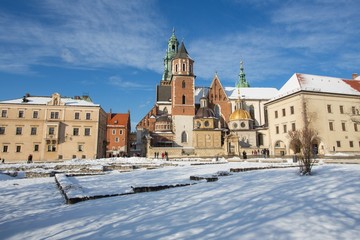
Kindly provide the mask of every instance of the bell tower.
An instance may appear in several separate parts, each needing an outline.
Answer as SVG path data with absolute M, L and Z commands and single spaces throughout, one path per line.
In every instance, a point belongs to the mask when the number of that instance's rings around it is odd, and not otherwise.
M 193 148 L 193 120 L 195 113 L 195 76 L 193 72 L 193 67 L 194 61 L 190 58 L 183 42 L 182 42 L 179 49 L 172 62 L 171 94 L 172 98 L 171 103 L 172 108 L 173 130 L 175 134 L 175 143 L 179 146 L 189 148 Z

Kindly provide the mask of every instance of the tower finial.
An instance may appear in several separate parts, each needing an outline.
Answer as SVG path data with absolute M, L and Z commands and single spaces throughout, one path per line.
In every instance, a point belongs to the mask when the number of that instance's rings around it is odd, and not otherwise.
M 239 78 L 236 84 L 236 87 L 250 87 L 249 83 L 247 81 L 245 76 L 246 76 L 244 72 L 243 61 L 240 61 L 240 69 Z
M 173 27 L 172 33 L 175 34 L 175 27 Z

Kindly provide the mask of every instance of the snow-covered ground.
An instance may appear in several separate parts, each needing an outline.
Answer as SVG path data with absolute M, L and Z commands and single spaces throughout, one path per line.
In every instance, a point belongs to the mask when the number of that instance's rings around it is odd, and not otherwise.
M 54 178 L 14 179 L 0 173 L 0 239 L 358 239 L 360 232 L 360 165 L 337 165 L 325 164 L 314 167 L 312 176 L 299 176 L 297 168 L 272 169 L 234 173 L 229 176 L 220 177 L 217 182 L 202 182 L 190 186 L 168 189 L 160 191 L 134 194 L 86 201 L 70 205 L 64 204 L 64 199 L 57 187 Z M 83 192 L 90 195 L 117 193 L 131 191 L 131 186 L 142 186 L 172 184 L 188 182 L 191 175 L 206 175 L 235 168 L 275 165 L 279 164 L 261 163 L 233 162 L 217 164 L 191 166 L 189 162 L 177 161 L 178 167 L 171 166 L 150 170 L 140 169 L 126 173 L 114 171 L 104 175 L 94 176 L 72 177 L 71 181 L 81 187 Z M 132 163 L 145 161 L 143 159 L 131 159 Z

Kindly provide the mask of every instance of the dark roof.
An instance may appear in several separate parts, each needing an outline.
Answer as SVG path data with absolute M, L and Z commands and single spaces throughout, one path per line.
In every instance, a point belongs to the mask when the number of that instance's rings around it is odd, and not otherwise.
M 215 114 L 213 110 L 208 107 L 202 107 L 200 108 L 199 108 L 195 116 L 195 118 L 214 118 L 215 116 Z
M 156 100 L 159 101 L 170 101 L 171 97 L 171 88 L 170 84 L 169 86 L 164 86 L 158 85 L 157 88 L 157 95 Z
M 182 41 L 180 48 L 174 58 L 190 58 L 183 42 Z

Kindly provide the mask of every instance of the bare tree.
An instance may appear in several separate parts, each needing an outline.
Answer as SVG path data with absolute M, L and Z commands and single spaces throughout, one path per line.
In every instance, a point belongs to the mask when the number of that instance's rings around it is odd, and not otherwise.
M 294 152 L 295 154 L 299 153 L 300 167 L 300 173 L 303 175 L 311 175 L 311 171 L 313 166 L 315 162 L 315 157 L 317 153 L 317 149 L 313 149 L 313 143 L 317 141 L 318 136 L 318 132 L 310 126 L 311 120 L 311 113 L 310 116 L 307 112 L 307 107 L 306 102 L 303 98 L 302 102 L 303 108 L 302 114 L 303 116 L 303 122 L 304 124 L 302 129 L 297 130 L 288 132 L 288 136 L 290 139 L 290 147 Z

